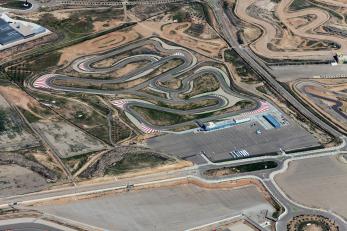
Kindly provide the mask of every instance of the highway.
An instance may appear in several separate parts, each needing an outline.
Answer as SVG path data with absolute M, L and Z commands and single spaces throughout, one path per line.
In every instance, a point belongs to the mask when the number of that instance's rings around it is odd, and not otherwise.
M 113 105 L 125 111 L 130 120 L 141 129 L 145 126 L 149 129 L 159 131 L 168 131 L 188 125 L 195 125 L 194 120 L 184 121 L 176 124 L 166 125 L 160 125 L 150 124 L 134 107 L 139 107 L 161 111 L 184 116 L 193 116 L 201 118 L 202 121 L 220 120 L 249 111 L 251 109 L 243 109 L 218 115 L 200 116 L 207 113 L 212 113 L 232 107 L 238 102 L 244 100 L 252 102 L 254 106 L 251 110 L 257 110 L 260 106 L 260 102 L 252 97 L 239 93 L 233 88 L 227 73 L 221 69 L 216 67 L 214 62 L 209 61 L 199 62 L 192 52 L 184 48 L 169 45 L 158 38 L 154 38 L 139 40 L 128 44 L 99 54 L 95 54 L 79 58 L 70 65 L 76 72 L 88 75 L 93 74 L 107 74 L 118 70 L 130 64 L 138 62 L 146 62 L 144 65 L 116 78 L 106 79 L 72 77 L 60 74 L 49 74 L 38 77 L 29 82 L 28 87 L 35 90 L 48 90 L 105 95 L 116 96 L 121 94 L 134 97 L 111 101 Z M 213 76 L 219 84 L 219 89 L 212 92 L 202 93 L 197 94 L 191 97 L 181 97 L 192 92 L 195 80 L 203 76 Z M 105 60 L 139 49 L 144 46 L 153 46 L 160 54 L 137 54 L 117 60 L 116 63 L 106 67 L 98 67 L 96 64 Z M 180 83 L 180 87 L 176 89 L 162 85 L 173 79 L 177 79 Z M 161 73 L 157 73 L 160 68 L 169 63 L 179 61 L 178 65 Z M 190 105 L 202 105 L 202 106 L 190 108 Z M 210 104 L 205 106 L 202 102 L 210 102 Z M 153 101 L 162 103 L 158 105 L 153 103 Z M 126 87 L 122 87 L 125 83 L 130 84 Z M 148 94 L 148 90 L 154 92 Z

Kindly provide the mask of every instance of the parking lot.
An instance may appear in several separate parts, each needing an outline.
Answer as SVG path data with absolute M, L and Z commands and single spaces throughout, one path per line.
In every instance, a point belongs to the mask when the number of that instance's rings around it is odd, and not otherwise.
M 240 158 L 270 154 L 274 155 L 278 153 L 282 150 L 289 151 L 305 148 L 321 146 L 311 134 L 291 120 L 287 118 L 280 128 L 272 128 L 270 124 L 261 116 L 255 116 L 250 122 L 237 125 L 224 129 L 211 132 L 205 132 L 178 134 L 169 134 L 153 138 L 147 141 L 148 146 L 156 150 L 174 155 L 181 158 L 192 161 L 198 164 L 206 162 L 201 156 L 202 152 L 210 161 L 216 162 Z M 236 155 L 235 152 L 243 153 L 243 155 Z M 273 114 L 277 119 L 279 115 Z
M 119 193 L 112 195 L 96 198 L 92 200 L 78 200 L 67 203 L 60 203 L 53 205 L 40 206 L 35 208 L 50 214 L 80 222 L 107 230 L 115 230 L 119 231 L 126 230 L 139 230 L 143 231 L 150 230 L 185 230 L 235 216 L 243 213 L 253 220 L 258 223 L 264 223 L 266 214 L 271 214 L 275 211 L 272 205 L 265 200 L 263 196 L 254 185 L 235 189 L 206 189 L 193 185 L 183 185 Z

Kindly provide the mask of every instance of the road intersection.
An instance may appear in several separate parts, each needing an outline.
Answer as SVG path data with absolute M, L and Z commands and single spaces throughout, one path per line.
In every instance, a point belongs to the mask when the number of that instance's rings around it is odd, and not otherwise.
M 188 179 L 193 179 L 211 184 L 231 181 L 243 179 L 252 179 L 259 180 L 266 188 L 272 196 L 284 209 L 284 213 L 281 214 L 276 223 L 277 230 L 285 230 L 288 221 L 298 214 L 320 214 L 333 220 L 341 227 L 346 227 L 347 223 L 344 219 L 331 211 L 327 211 L 323 209 L 307 207 L 292 200 L 283 192 L 277 184 L 274 179 L 276 175 L 286 171 L 290 162 L 303 159 L 346 154 L 344 150 L 346 147 L 345 137 L 342 137 L 343 142 L 337 147 L 323 149 L 312 151 L 299 152 L 294 154 L 283 154 L 279 156 L 266 157 L 266 156 L 221 163 L 210 163 L 202 165 L 196 165 L 177 170 L 152 174 L 130 178 L 119 179 L 115 178 L 111 181 L 106 181 L 102 183 L 89 185 L 87 184 L 77 184 L 74 186 L 70 186 L 63 188 L 3 198 L 0 199 L 0 208 L 7 208 L 14 205 L 22 208 L 37 203 L 66 198 L 71 199 L 82 196 L 102 194 L 108 192 L 127 189 L 130 185 L 141 188 L 143 186 Z M 236 166 L 241 164 L 254 163 L 270 160 L 275 161 L 279 164 L 275 169 L 270 169 L 238 174 L 230 176 L 219 177 L 215 178 L 208 177 L 203 173 L 207 170 L 219 167 Z

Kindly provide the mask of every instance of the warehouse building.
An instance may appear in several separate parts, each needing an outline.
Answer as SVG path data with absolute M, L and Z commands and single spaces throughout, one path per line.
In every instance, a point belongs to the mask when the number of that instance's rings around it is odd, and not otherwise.
M 20 20 L 16 20 L 12 19 L 3 13 L 4 14 L 0 14 L 0 50 L 22 43 L 47 35 L 51 32 L 45 28 L 39 25 L 33 23 Z
M 24 38 L 22 35 L 11 27 L 8 22 L 1 18 L 0 19 L 0 44 L 2 45 L 6 45 L 22 39 Z
M 267 114 L 263 116 L 267 122 L 271 124 L 274 128 L 280 128 L 281 126 L 280 124 L 275 117 L 270 114 Z

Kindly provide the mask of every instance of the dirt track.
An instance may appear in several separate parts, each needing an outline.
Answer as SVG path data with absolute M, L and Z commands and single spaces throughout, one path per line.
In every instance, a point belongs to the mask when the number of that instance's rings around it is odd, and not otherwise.
M 335 36 L 318 34 L 313 31 L 326 23 L 330 18 L 329 12 L 316 8 L 310 8 L 294 12 L 289 12 L 289 6 L 292 4 L 293 0 L 286 0 L 280 1 L 273 12 L 278 16 L 279 20 L 287 29 L 282 31 L 289 41 L 294 39 L 297 37 L 304 39 L 324 41 L 332 41 L 340 45 L 342 48 L 332 51 L 331 49 L 325 50 L 300 50 L 284 49 L 284 51 L 276 51 L 269 49 L 268 44 L 280 39 L 276 33 L 276 27 L 271 23 L 260 18 L 257 18 L 249 15 L 247 11 L 250 6 L 256 3 L 256 0 L 238 0 L 235 9 L 236 15 L 243 20 L 262 29 L 264 34 L 251 44 L 251 48 L 258 54 L 268 58 L 279 59 L 287 58 L 288 59 L 308 59 L 331 58 L 335 52 L 347 52 L 347 40 Z M 314 16 L 314 18 L 303 26 L 297 27 L 289 22 L 294 18 L 300 18 L 307 15 Z M 333 4 L 336 1 L 329 1 Z

